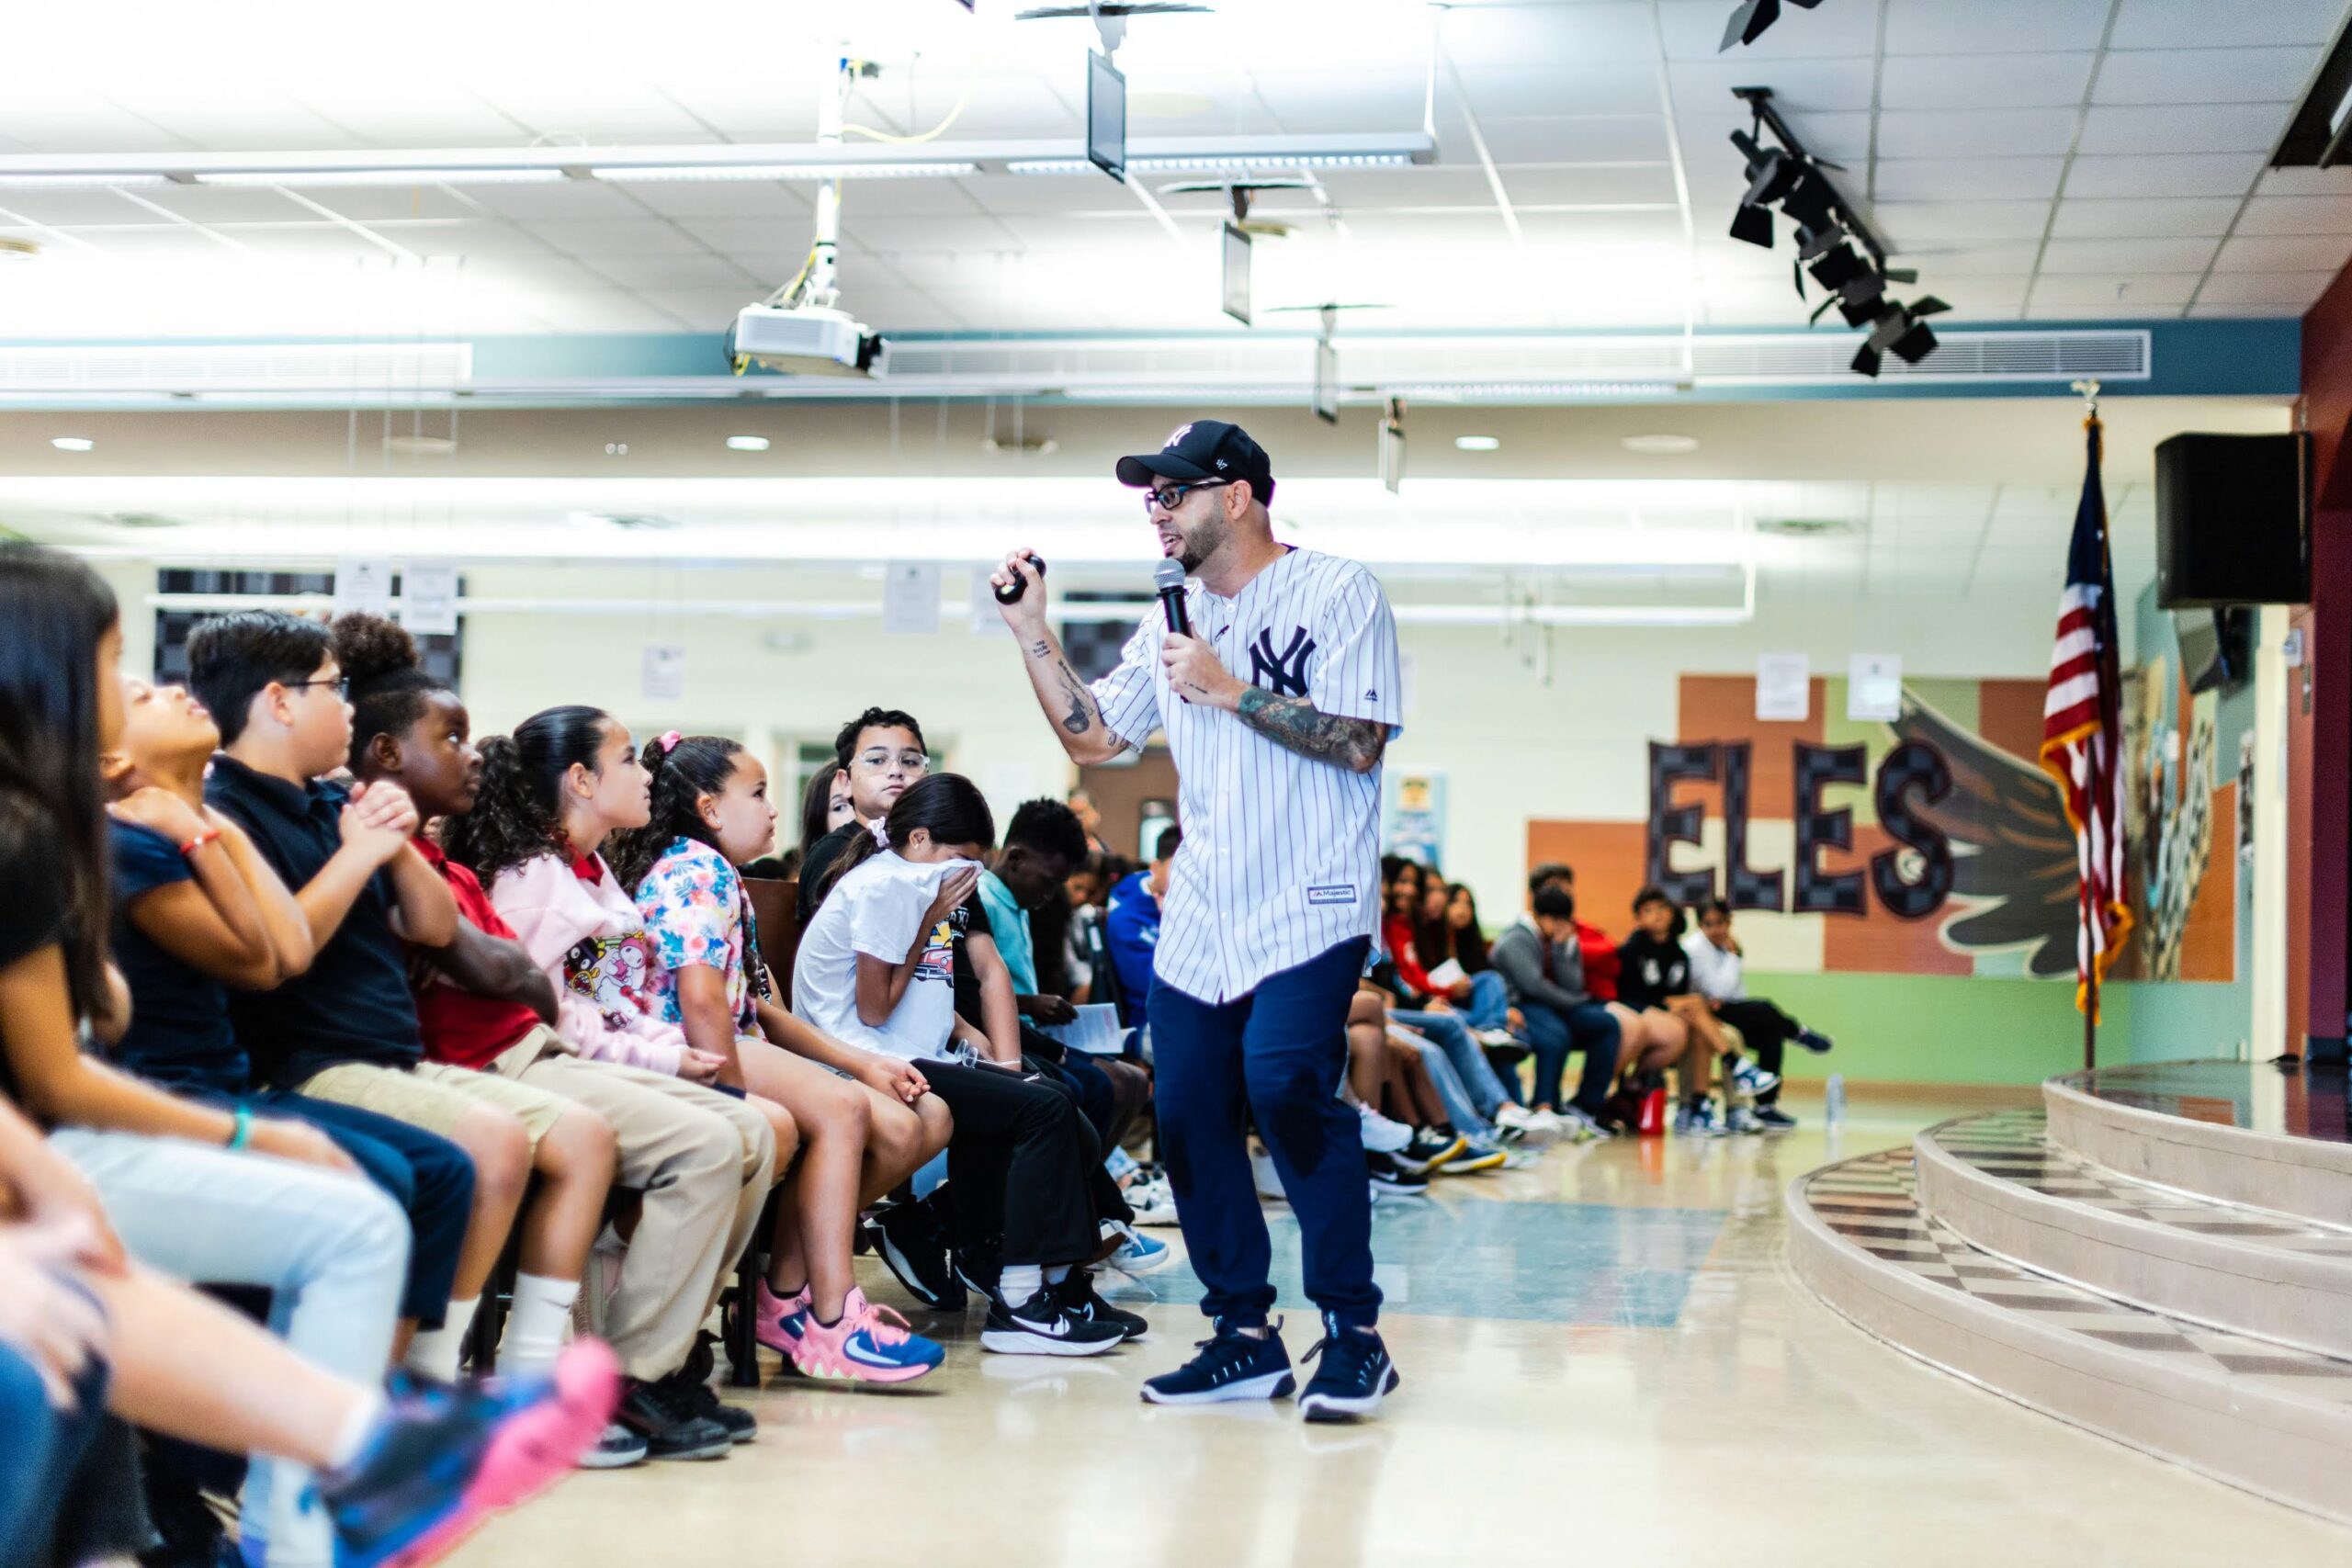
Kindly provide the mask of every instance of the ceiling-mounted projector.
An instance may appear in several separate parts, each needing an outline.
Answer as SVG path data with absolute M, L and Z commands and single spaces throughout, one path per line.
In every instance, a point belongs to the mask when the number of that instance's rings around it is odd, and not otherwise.
M 885 339 L 841 310 L 811 305 L 786 306 L 754 304 L 742 308 L 727 335 L 726 352 L 739 369 L 747 364 L 786 373 L 850 376 L 873 374 L 881 368 L 886 350 Z

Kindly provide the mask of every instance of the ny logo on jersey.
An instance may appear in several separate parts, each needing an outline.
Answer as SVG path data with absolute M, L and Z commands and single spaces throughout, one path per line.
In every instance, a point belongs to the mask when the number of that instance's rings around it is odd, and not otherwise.
M 1304 696 L 1307 694 L 1306 663 L 1317 646 L 1304 626 L 1296 626 L 1286 649 L 1278 655 L 1274 650 L 1270 629 L 1261 630 L 1250 649 L 1252 682 L 1267 687 L 1276 694 Z

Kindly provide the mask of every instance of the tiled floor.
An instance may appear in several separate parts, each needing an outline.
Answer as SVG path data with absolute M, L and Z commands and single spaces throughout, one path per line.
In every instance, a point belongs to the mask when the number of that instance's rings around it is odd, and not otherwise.
M 979 1354 L 976 1315 L 953 1327 L 949 1366 L 923 1391 L 882 1394 L 771 1381 L 752 1401 L 766 1429 L 725 1462 L 583 1475 L 469 1543 L 455 1563 L 639 1568 L 654 1563 L 1160 1565 L 1445 1563 L 1805 1564 L 2335 1564 L 2352 1562 L 2352 1535 L 2030 1412 L 1874 1342 L 1813 1299 L 1788 1271 L 1781 1197 L 1790 1181 L 1831 1159 L 1906 1145 L 1913 1133 L 1967 1107 L 1860 1108 L 1836 1138 L 1808 1128 L 1783 1139 L 1623 1143 L 1555 1153 L 1530 1170 L 1441 1183 L 1427 1204 L 1380 1211 L 1374 1242 L 1398 1301 L 1385 1325 L 1406 1381 L 1382 1422 L 1359 1428 L 1305 1428 L 1288 1404 L 1170 1411 L 1138 1404 L 1136 1381 L 1180 1359 L 1200 1330 L 1173 1269 L 1148 1281 L 1154 1337 L 1100 1362 L 1035 1362 Z M 1294 1312 L 1289 1339 L 1295 1358 L 1313 1341 L 1311 1319 Z M 1868 1220 L 1892 1188 L 1851 1197 Z M 904 1300 L 878 1273 L 866 1283 L 884 1301 Z

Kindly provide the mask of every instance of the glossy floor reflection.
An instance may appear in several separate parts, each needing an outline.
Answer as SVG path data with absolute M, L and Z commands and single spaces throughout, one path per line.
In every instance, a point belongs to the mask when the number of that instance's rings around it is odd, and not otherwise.
M 2278 1135 L 2342 1144 L 2352 1141 L 2352 1084 L 2342 1069 L 2282 1070 L 2267 1064 L 2224 1061 L 2182 1061 L 2127 1065 L 2071 1076 L 2069 1081 L 2100 1100 L 2175 1116 Z
M 528 1510 L 493 1525 L 453 1560 L 460 1568 L 551 1563 L 584 1568 L 784 1560 L 830 1563 L 1168 1565 L 1571 1562 L 1806 1564 L 2346 1562 L 2352 1535 L 2033 1414 L 1876 1343 L 1812 1299 L 1786 1269 L 1780 1193 L 1790 1180 L 1829 1159 L 1905 1144 L 1917 1129 L 1975 1106 L 1860 1107 L 1837 1137 L 1808 1126 L 1784 1139 L 1611 1145 L 1556 1152 L 1532 1169 L 1440 1184 L 1428 1204 L 1381 1212 L 1375 1239 L 1396 1303 L 1384 1324 L 1406 1381 L 1380 1423 L 1352 1429 L 1304 1427 L 1289 1404 L 1162 1411 L 1137 1403 L 1136 1381 L 1180 1359 L 1202 1328 L 1178 1267 L 1130 1291 L 1155 1323 L 1153 1338 L 1102 1361 L 1060 1363 L 982 1356 L 977 1317 L 926 1327 L 952 1340 L 949 1365 L 922 1391 L 878 1394 L 773 1379 L 752 1401 L 766 1429 L 724 1462 L 579 1475 Z M 1312 1317 L 1294 1312 L 1289 1340 L 1295 1359 L 1313 1342 Z M 879 1270 L 865 1281 L 880 1301 L 904 1300 Z

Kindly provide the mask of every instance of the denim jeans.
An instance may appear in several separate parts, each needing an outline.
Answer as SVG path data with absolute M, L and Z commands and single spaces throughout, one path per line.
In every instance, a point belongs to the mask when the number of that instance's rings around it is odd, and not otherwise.
M 143 1264 L 196 1283 L 259 1286 L 272 1292 L 270 1327 L 306 1360 L 368 1388 L 383 1382 L 409 1255 L 409 1224 L 396 1202 L 363 1178 L 266 1156 L 175 1139 L 68 1127 L 51 1134 L 51 1144 L 96 1186 L 128 1252 Z M 246 1521 L 266 1520 L 269 1568 L 327 1568 L 334 1559 L 331 1528 L 305 1468 L 282 1460 L 252 1466 L 242 1502 Z
M 1589 1115 L 1598 1115 L 1607 1097 L 1620 1052 L 1622 1032 L 1618 1022 L 1604 1005 L 1589 1002 L 1569 1010 L 1565 1015 L 1550 1007 L 1532 1000 L 1522 1006 L 1527 1035 L 1536 1055 L 1532 1102 L 1552 1107 L 1559 1103 L 1566 1058 L 1573 1049 L 1586 1051 L 1585 1066 L 1573 1103 Z
M 105 1457 L 97 1443 L 108 1419 L 104 1404 L 109 1373 L 105 1361 L 92 1359 L 72 1382 L 77 1408 L 67 1413 L 51 1405 L 44 1382 L 33 1363 L 7 1345 L 0 1344 L 0 1568 L 41 1568 L 52 1560 L 51 1548 L 64 1513 L 84 1503 L 77 1483 L 95 1455 Z M 134 1543 L 106 1542 L 108 1552 Z
M 1472 1028 L 1502 1027 L 1502 1016 L 1498 1010 L 1494 1025 L 1471 1023 L 1459 1012 L 1390 1011 L 1390 1021 L 1421 1033 L 1440 1047 L 1473 1111 L 1472 1121 L 1487 1122 L 1510 1098 L 1481 1047 L 1470 1033 Z
M 1494 1131 L 1492 1124 L 1476 1110 L 1468 1092 L 1445 1053 L 1435 1041 L 1424 1037 L 1412 1040 L 1451 1122 L 1456 1131 L 1472 1137 L 1490 1137 Z M 1390 1034 L 1392 1045 L 1401 1043 L 1398 1034 Z
M 1455 1005 L 1466 1022 L 1473 1031 L 1505 1028 L 1510 1006 L 1507 986 L 1499 971 L 1487 970 L 1471 976 L 1472 993 L 1467 1001 Z

